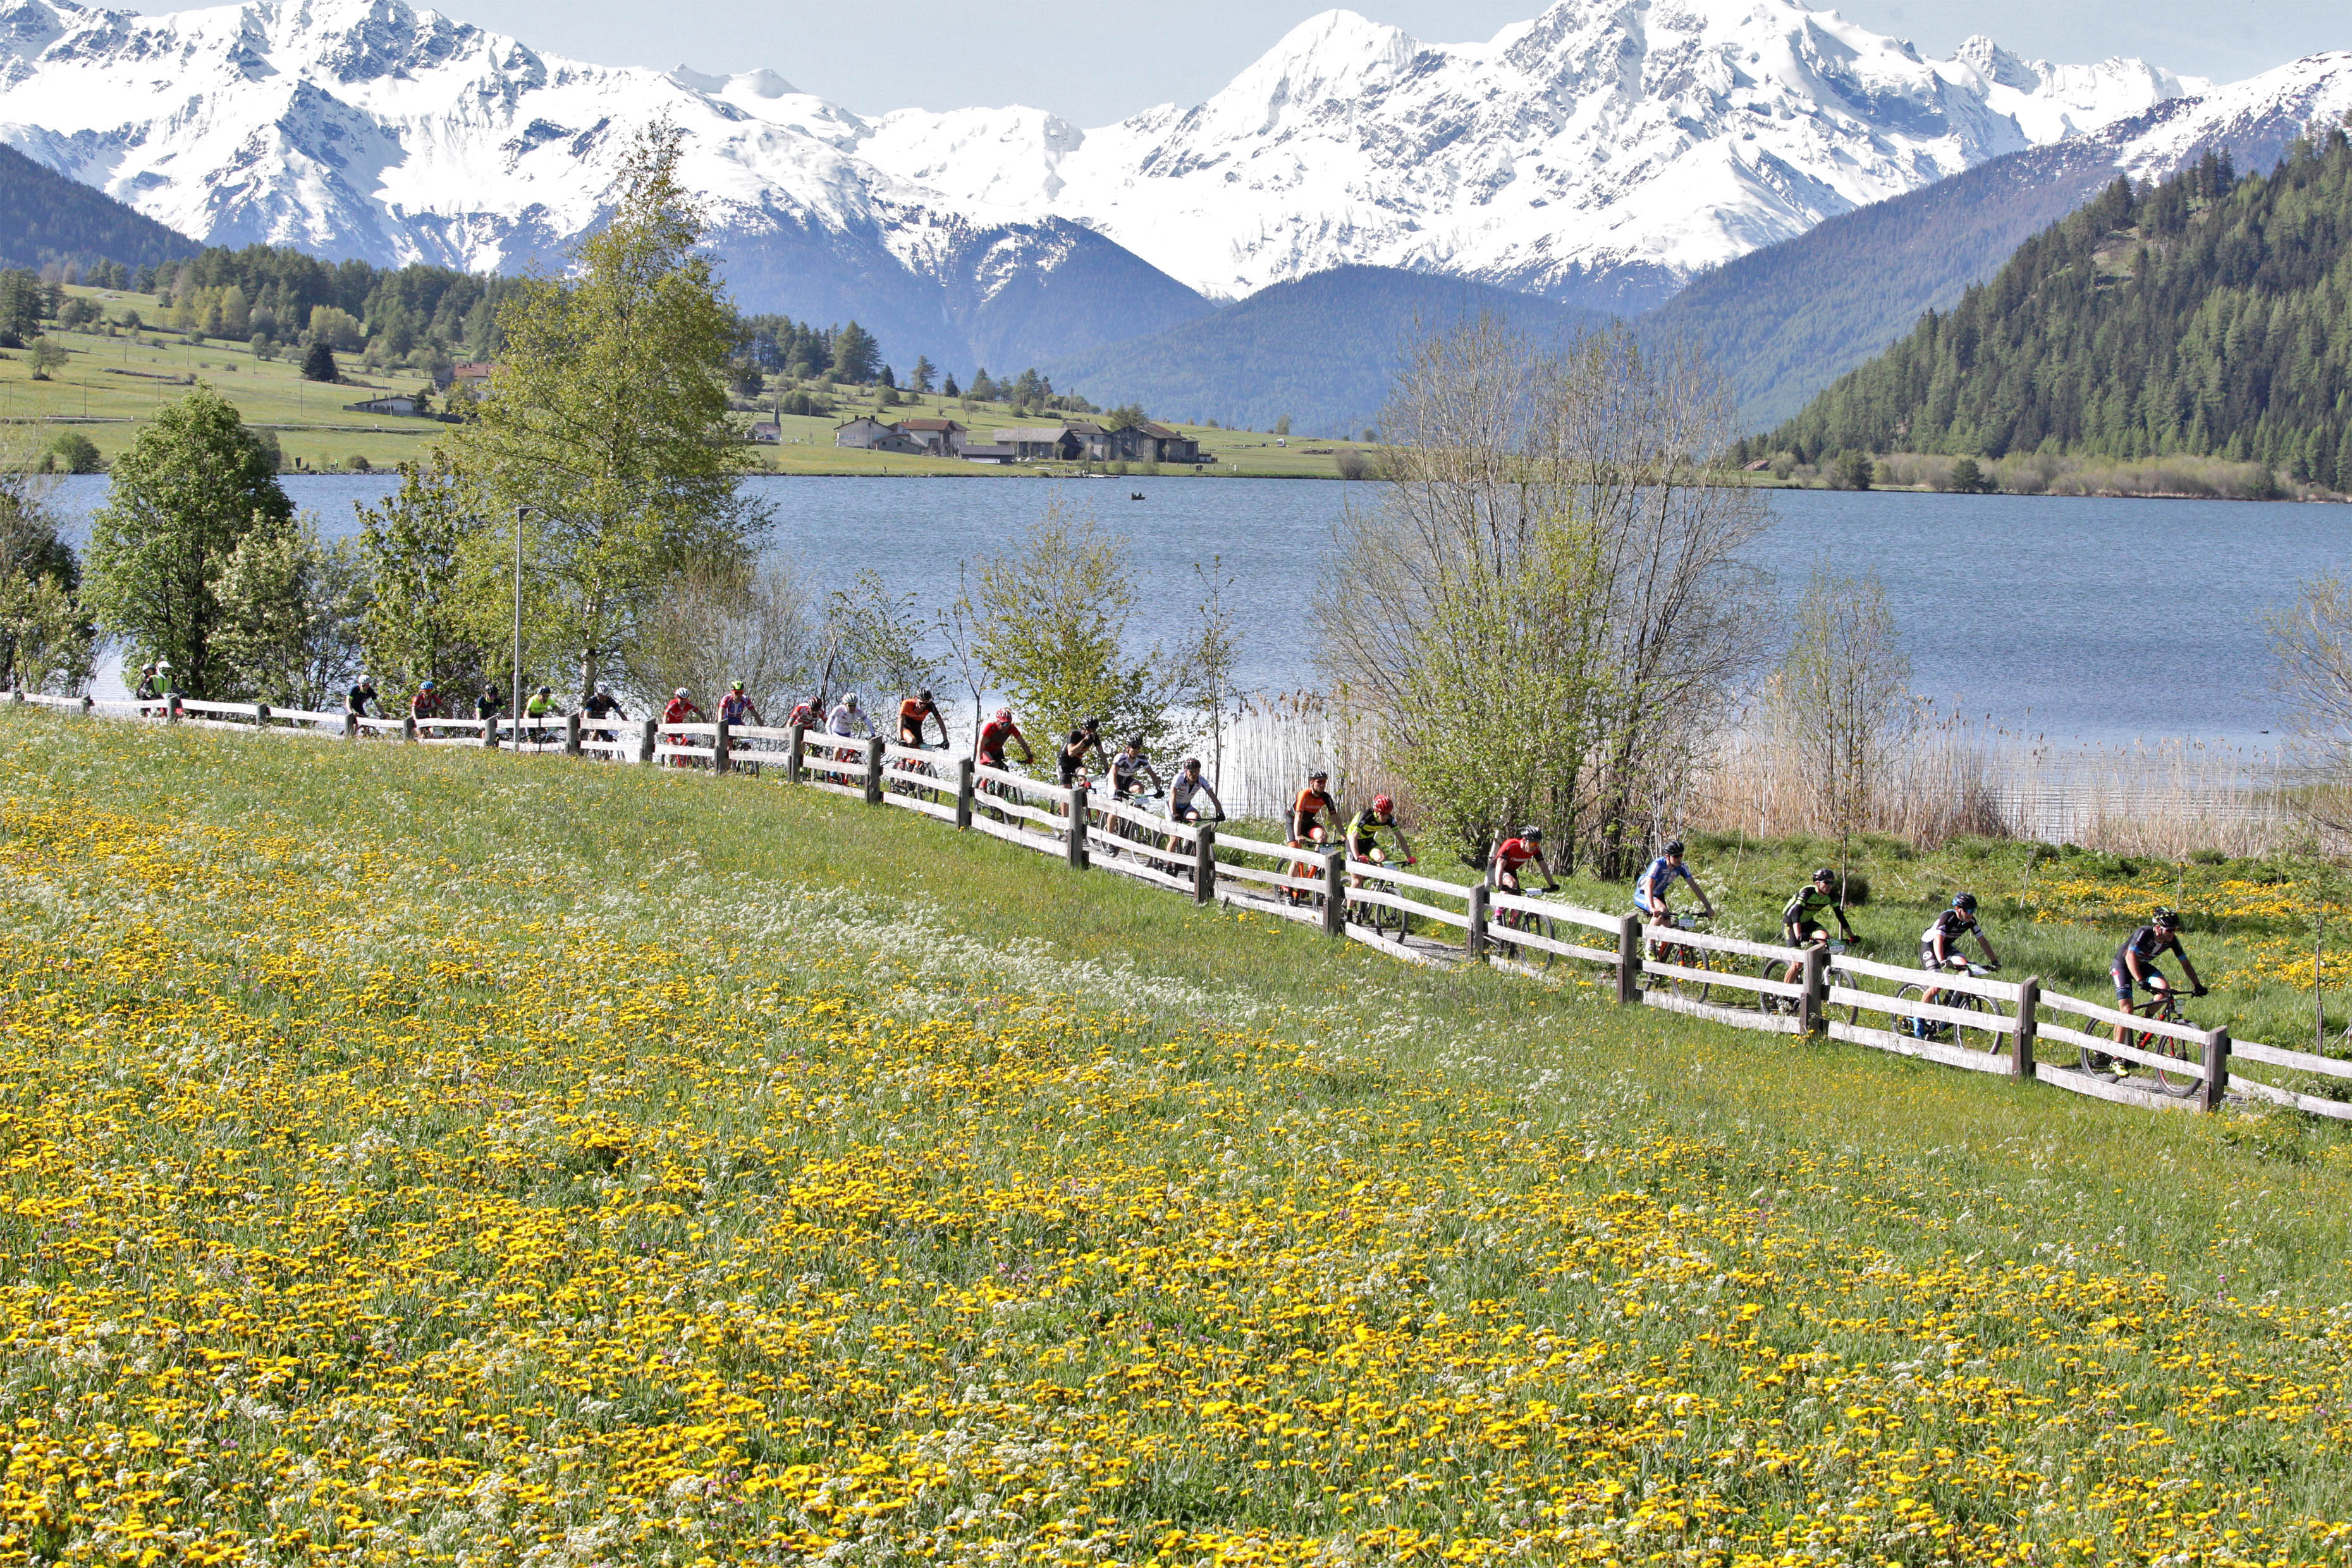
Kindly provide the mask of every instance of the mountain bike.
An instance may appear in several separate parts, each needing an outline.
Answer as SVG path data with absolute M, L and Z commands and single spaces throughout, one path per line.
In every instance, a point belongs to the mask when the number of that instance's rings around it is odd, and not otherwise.
M 1796 1016 L 1802 1010 L 1799 999 L 1765 993 L 1758 993 L 1759 1010 L 1768 1015 Z M 1772 957 L 1759 959 L 1757 973 L 1759 978 L 1786 984 L 1789 963 L 1787 960 Z M 1832 940 L 1820 943 L 1825 952 L 1832 958 L 1854 950 L 1857 944 L 1839 940 Z
M 1350 900 L 1346 906 L 1346 919 L 1351 923 L 1366 926 L 1374 936 L 1402 942 L 1406 934 L 1407 916 L 1403 910 L 1386 904 Z M 1387 863 L 1350 857 L 1351 877 L 1360 879 L 1360 890 L 1391 898 L 1402 896 L 1398 885 L 1379 876 L 1379 869 Z M 1410 865 L 1417 863 L 1409 859 L 1402 863 Z
M 2000 1028 L 1898 1015 L 1895 1018 L 1895 1031 L 1921 1040 L 1952 1044 L 1962 1048 L 1995 1053 L 2002 1049 L 2003 1037 Z M 1970 992 L 1911 984 L 1904 985 L 1896 992 L 1896 1001 L 1925 1002 L 1929 990 L 1937 992 L 1935 1005 L 1969 1013 L 1991 1014 L 1983 998 Z M 1956 957 L 1946 961 L 1945 969 L 1976 978 L 1987 978 L 1993 971 L 1965 959 Z
M 2149 1031 L 2126 1030 L 2119 1044 L 2162 1057 L 2178 1065 L 2150 1067 L 2149 1070 L 2158 1089 L 2169 1097 L 2186 1099 L 2199 1092 L 2204 1084 L 2203 1043 Z M 2158 1021 L 2174 1024 L 2189 1024 L 2179 1009 L 2178 992 L 2169 987 L 2141 1005 L 2126 1005 L 2123 1010 Z M 2145 1064 L 2121 1063 L 2126 1069 Z
M 1650 960 L 1692 970 L 1737 973 L 1737 956 L 1722 951 L 1647 934 L 1657 930 L 1706 932 L 1709 925 L 1701 916 L 1675 915 L 1665 928 L 1645 924 L 1643 940 Z M 1751 1005 L 1757 994 L 1743 987 L 1721 985 L 1683 975 L 1654 975 L 1645 971 L 1639 980 L 1643 989 L 1664 989 L 1688 1001 L 1706 1002 L 1712 994 L 1732 993 L 1734 1005 Z
M 1521 958 L 1520 944 L 1495 934 L 1497 929 L 1535 935 L 1547 940 L 1557 940 L 1553 922 L 1549 917 L 1531 911 L 1504 909 L 1491 911 L 1488 921 L 1488 943 L 1507 958 L 1516 960 Z M 1546 949 L 1538 947 L 1533 950 L 1535 961 L 1548 966 L 1554 956 Z

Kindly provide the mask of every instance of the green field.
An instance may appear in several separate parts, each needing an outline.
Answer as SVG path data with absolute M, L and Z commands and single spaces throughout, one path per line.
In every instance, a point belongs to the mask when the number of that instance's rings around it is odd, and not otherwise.
M 0 886 L 11 1003 L 0 1015 L 0 1340 L 7 1343 L 0 1547 L 43 1561 L 1121 1563 L 2271 1563 L 2341 1561 L 2352 1539 L 2352 1384 L 2343 1340 L 2352 1150 L 2332 1128 L 2262 1137 L 2252 1118 L 2151 1114 L 1837 1046 L 1735 1033 L 1491 973 L 1422 972 L 1265 917 L 1220 911 L 909 816 L 759 779 L 416 748 L 187 731 L 0 714 Z
M 436 420 L 351 415 L 344 405 L 430 384 L 424 371 L 368 371 L 357 354 L 337 356 L 349 384 L 324 385 L 301 379 L 299 347 L 261 361 L 243 343 L 189 344 L 181 333 L 145 328 L 134 336 L 119 329 L 126 310 L 151 321 L 160 313 L 153 297 L 74 287 L 68 293 L 98 300 L 116 331 L 49 330 L 68 354 L 68 363 L 47 381 L 35 381 L 24 353 L 0 352 L 0 424 L 35 454 L 66 427 L 87 434 L 109 461 L 129 446 L 141 420 L 201 379 L 210 382 L 243 413 L 248 424 L 275 431 L 289 468 L 349 469 L 358 458 L 379 468 L 425 456 L 451 428 Z M 1013 415 L 1003 404 L 981 404 L 967 411 L 960 400 L 909 396 L 887 411 L 845 396 L 835 417 L 784 416 L 780 445 L 747 447 L 752 467 L 780 473 L 1064 477 L 1076 471 L 1073 465 L 1045 464 L 1001 467 L 835 448 L 835 426 L 864 411 L 886 417 L 950 417 L 981 430 L 1053 422 Z M 1372 450 L 1358 443 L 1313 441 L 1171 424 L 1220 459 L 1201 473 L 1227 477 L 1336 478 L 1341 450 Z M 738 401 L 740 425 L 763 416 L 761 400 Z M 1195 477 L 1194 469 L 1171 468 L 1153 478 Z

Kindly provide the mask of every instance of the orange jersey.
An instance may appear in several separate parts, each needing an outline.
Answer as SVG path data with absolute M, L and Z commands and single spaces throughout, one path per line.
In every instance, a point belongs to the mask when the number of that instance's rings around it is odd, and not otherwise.
M 1336 812 L 1336 805 L 1328 793 L 1320 790 L 1309 788 L 1300 792 L 1295 804 L 1294 814 L 1301 822 L 1302 826 L 1313 826 L 1323 812 Z

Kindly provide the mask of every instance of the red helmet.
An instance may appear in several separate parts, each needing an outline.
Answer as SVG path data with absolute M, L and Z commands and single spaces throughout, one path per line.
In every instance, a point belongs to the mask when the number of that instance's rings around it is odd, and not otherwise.
M 1010 722 L 1013 717 L 1012 710 L 1008 708 L 1001 708 L 994 715 L 995 721 L 1003 722 Z
M 1385 815 L 1393 812 L 1394 805 L 1392 797 L 1385 794 L 1377 795 L 1371 804 L 1375 814 Z

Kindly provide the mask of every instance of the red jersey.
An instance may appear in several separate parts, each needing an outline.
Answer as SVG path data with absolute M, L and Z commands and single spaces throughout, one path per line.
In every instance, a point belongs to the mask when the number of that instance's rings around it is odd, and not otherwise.
M 1496 862 L 1502 870 L 1515 875 L 1525 866 L 1538 858 L 1540 853 L 1539 847 L 1516 837 L 1503 840 L 1495 852 Z
M 667 724 L 677 724 L 699 721 L 702 716 L 700 710 L 686 699 L 674 697 L 665 707 L 661 722 Z
M 811 703 L 803 701 L 793 709 L 788 721 L 788 726 L 797 726 L 804 729 L 824 727 L 822 719 Z
M 1016 724 L 1009 720 L 991 720 L 983 728 L 980 735 L 979 749 L 981 755 L 998 766 L 1002 764 L 1004 748 L 1011 740 L 1023 737 Z

